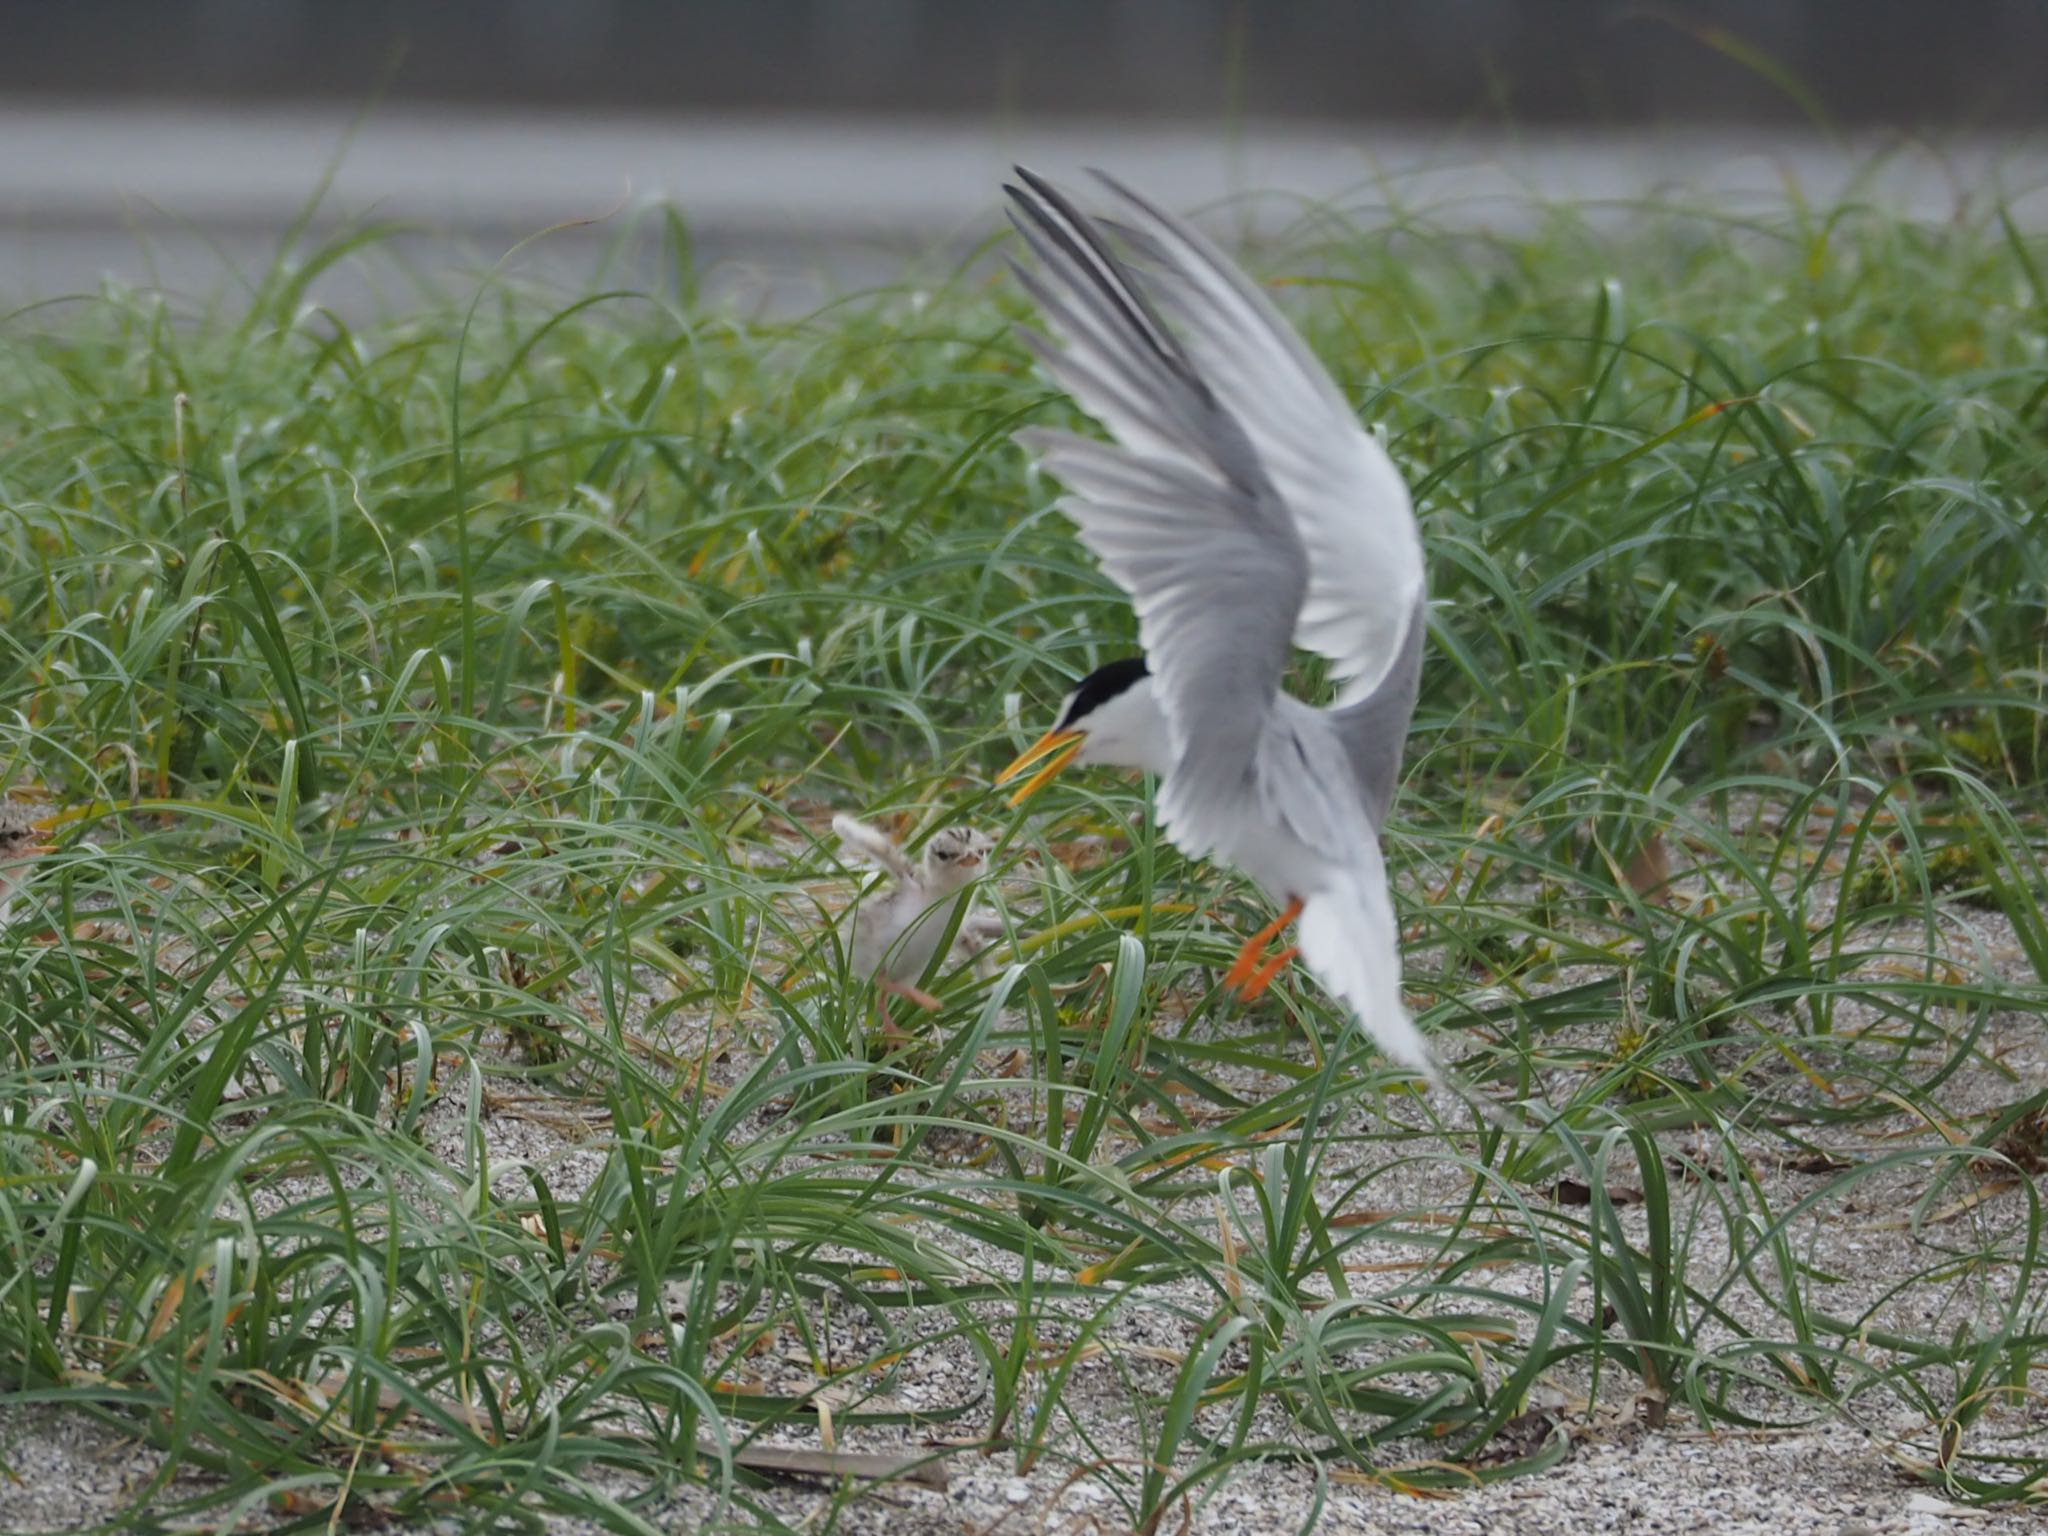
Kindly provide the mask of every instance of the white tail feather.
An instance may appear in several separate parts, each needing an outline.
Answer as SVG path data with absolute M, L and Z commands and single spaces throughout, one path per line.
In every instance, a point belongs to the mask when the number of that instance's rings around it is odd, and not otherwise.
M 1408 1014 L 1402 996 L 1397 924 L 1376 845 L 1368 869 L 1358 870 L 1356 879 L 1318 893 L 1305 901 L 1296 930 L 1301 958 L 1328 990 L 1349 1005 L 1364 1029 L 1390 1060 L 1418 1072 L 1436 1086 L 1443 1082 L 1429 1047 Z

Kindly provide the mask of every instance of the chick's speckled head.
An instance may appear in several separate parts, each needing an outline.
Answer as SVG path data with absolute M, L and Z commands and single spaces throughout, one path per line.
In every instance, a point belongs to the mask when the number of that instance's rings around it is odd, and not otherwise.
M 988 834 L 964 827 L 949 826 L 935 833 L 926 846 L 924 855 L 925 869 L 935 881 L 951 886 L 962 885 L 980 876 L 994 841 Z
M 0 856 L 19 855 L 33 849 L 40 852 L 49 826 L 49 813 L 43 808 L 20 802 L 0 800 Z
M 14 898 L 22 892 L 30 869 L 36 859 L 51 849 L 47 838 L 54 817 L 42 808 L 0 799 L 0 927 L 10 922 Z

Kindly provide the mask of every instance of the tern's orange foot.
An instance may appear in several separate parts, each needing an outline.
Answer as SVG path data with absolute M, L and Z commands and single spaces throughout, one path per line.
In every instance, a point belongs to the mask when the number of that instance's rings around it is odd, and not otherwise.
M 1255 972 L 1263 957 L 1263 935 L 1255 935 L 1245 941 L 1234 961 L 1222 978 L 1222 985 L 1226 990 L 1234 992 L 1244 985 Z
M 1295 897 L 1271 923 L 1245 941 L 1236 959 L 1223 978 L 1224 987 L 1249 999 L 1262 991 L 1285 958 L 1273 964 L 1269 973 L 1265 961 L 1265 950 L 1279 932 L 1300 915 L 1303 903 Z M 1263 971 L 1266 977 L 1252 991 L 1245 991 Z
M 1236 989 L 1236 994 L 1242 1002 L 1250 1002 L 1262 995 L 1285 965 L 1295 957 L 1299 950 L 1294 946 L 1289 946 L 1269 959 Z

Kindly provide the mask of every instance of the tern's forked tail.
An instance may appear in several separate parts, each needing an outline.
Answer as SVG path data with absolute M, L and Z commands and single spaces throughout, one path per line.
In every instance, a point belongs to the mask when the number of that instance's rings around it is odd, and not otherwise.
M 1311 896 L 1304 902 L 1297 929 L 1301 959 L 1332 993 L 1349 1005 L 1362 1026 L 1390 1060 L 1418 1072 L 1436 1086 L 1442 1078 L 1430 1049 L 1409 1015 L 1402 998 L 1397 924 L 1375 845 L 1371 868 L 1357 871 L 1357 876 Z
M 1459 1073 L 1440 1064 L 1406 1009 L 1402 994 L 1397 922 L 1375 843 L 1369 865 L 1355 879 L 1306 899 L 1296 928 L 1301 958 L 1327 989 L 1343 1001 L 1388 1059 L 1421 1075 L 1433 1088 L 1450 1090 L 1493 1125 L 1512 1133 L 1536 1133 L 1544 1129 L 1543 1120 L 1519 1105 L 1503 1105 L 1485 1095 Z

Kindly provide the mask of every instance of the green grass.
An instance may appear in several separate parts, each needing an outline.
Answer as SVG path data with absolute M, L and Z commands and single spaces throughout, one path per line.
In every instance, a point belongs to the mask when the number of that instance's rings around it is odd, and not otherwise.
M 1256 260 L 1417 487 L 1438 606 L 1390 857 L 1403 882 L 1410 992 L 1444 1053 L 1496 1093 L 1542 1092 L 1555 1127 L 1512 1140 L 1398 1090 L 1305 981 L 1247 1019 L 1213 993 L 1213 973 L 1260 917 L 1247 891 L 1156 838 L 1139 786 L 1080 776 L 1005 844 L 1021 962 L 987 982 L 955 975 L 928 1049 L 880 1062 L 819 905 L 830 810 L 1009 825 L 987 781 L 1079 672 L 1130 645 L 1132 623 L 1008 438 L 1022 423 L 1068 418 L 1012 339 L 1018 295 L 982 273 L 753 321 L 672 290 L 560 296 L 495 278 L 457 304 L 397 289 L 386 319 L 357 327 L 304 301 L 323 265 L 378 256 L 354 239 L 292 252 L 233 313 L 114 290 L 11 313 L 0 326 L 0 781 L 83 805 L 0 944 L 0 1394 L 101 1416 L 215 1478 L 153 1518 L 214 1519 L 262 1505 L 282 1524 L 327 1529 L 340 1502 L 488 1525 L 554 1512 L 638 1531 L 641 1494 L 702 1484 L 736 1527 L 771 1517 L 737 1446 L 820 1435 L 818 1389 L 751 1366 L 798 1351 L 843 1388 L 834 1429 L 1032 1472 L 1089 1468 L 1148 1533 L 1262 1456 L 1442 1487 L 1542 1468 L 1565 1446 L 1485 1454 L 1546 1380 L 1715 1424 L 1866 1423 L 1954 1495 L 1995 1504 L 2044 1494 L 2036 1402 L 2048 1304 L 2032 1185 L 1946 1211 L 2019 1157 L 2044 1085 L 2017 1080 L 1974 1118 L 1938 1108 L 1948 1085 L 2013 1076 L 1984 1050 L 1995 1016 L 2048 1002 L 2041 781 L 2048 724 L 2048 305 L 2041 248 L 1995 216 L 1924 228 L 1851 206 L 1760 221 L 1669 210 L 1623 238 L 1559 213 L 1525 240 L 1353 223 L 1319 208 Z M 1899 1180 L 1917 1194 L 1919 1328 L 1843 1311 L 1810 1243 L 1827 1213 Z M 973 1362 L 974 1388 L 906 1418 L 895 1385 L 948 1341 Z M 1757 1158 L 1909 1128 L 1789 1195 Z M 1137 1441 L 1103 1445 L 1056 1389 L 1105 1370 Z M 1969 958 L 1944 913 L 2002 914 L 2030 968 Z M 1115 1342 L 1142 1307 L 1179 1330 L 1164 1362 Z M 624 235 L 688 273 L 687 231 L 654 220 Z M 1382 1210 L 1415 1166 L 1452 1185 L 1448 1201 Z M 522 1126 L 575 1127 L 525 1163 L 494 1150 Z M 1053 845 L 1115 833 L 1101 862 L 1068 870 Z

